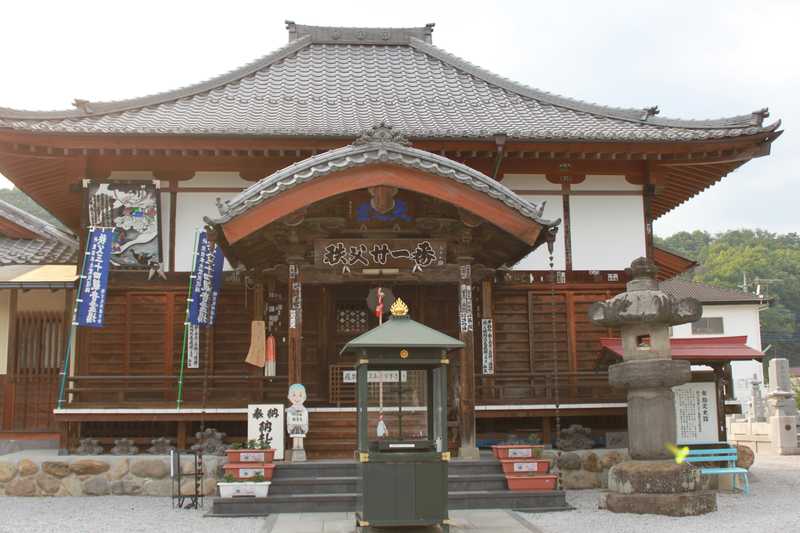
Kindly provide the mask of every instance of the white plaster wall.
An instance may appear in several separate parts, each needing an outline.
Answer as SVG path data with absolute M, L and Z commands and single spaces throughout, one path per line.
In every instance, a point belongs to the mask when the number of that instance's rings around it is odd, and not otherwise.
M 162 263 L 164 271 L 169 271 L 170 259 L 169 255 L 170 245 L 170 205 L 171 199 L 169 193 L 160 193 L 160 215 L 162 247 Z
M 531 191 L 546 190 L 561 191 L 561 185 L 557 183 L 553 183 L 547 180 L 545 175 L 541 174 L 505 174 L 502 179 L 501 183 L 513 191 L 520 193 L 522 191 Z
M 629 266 L 631 261 L 646 254 L 643 203 L 642 196 L 608 194 L 610 195 L 570 195 L 570 227 L 573 270 L 621 270 Z
M 230 199 L 237 193 L 214 193 L 194 192 L 188 193 L 178 192 L 177 197 L 175 250 L 176 254 L 175 261 L 175 269 L 179 272 L 190 271 L 192 267 L 192 257 L 195 239 L 195 231 L 204 228 L 203 216 L 214 217 L 220 216 L 216 204 L 216 198 Z M 226 259 L 225 270 L 231 270 L 230 266 Z
M 721 317 L 723 320 L 723 334 L 699 335 L 692 334 L 690 323 L 672 327 L 672 337 L 680 338 L 747 335 L 746 345 L 757 350 L 762 350 L 759 315 L 759 304 L 722 305 L 704 304 L 702 318 Z M 749 383 L 754 374 L 763 384 L 763 368 L 761 363 L 756 361 L 733 361 L 731 365 L 732 374 L 734 385 L 734 395 L 742 404 L 744 410 L 746 408 L 751 388 Z
M 10 290 L 6 289 L 0 291 L 0 375 L 7 374 L 8 347 L 9 325 L 9 310 Z
M 554 247 L 554 267 L 557 271 L 566 269 L 565 254 L 565 241 L 563 232 L 563 221 L 564 217 L 563 208 L 563 198 L 559 195 L 534 195 L 522 194 L 521 197 L 538 205 L 546 201 L 543 218 L 552 220 L 560 218 L 562 220 L 562 224 L 559 228 Z M 543 244 L 536 250 L 530 253 L 512 268 L 516 270 L 549 270 L 549 263 L 547 246 Z
M 562 197 L 560 193 L 562 185 L 549 182 L 543 174 L 505 174 L 502 183 L 525 199 L 539 205 L 545 201 L 544 219 L 564 219 Z M 512 267 L 516 270 L 549 270 L 549 265 L 547 247 L 543 245 Z M 565 256 L 563 228 L 560 228 L 554 248 L 554 268 L 558 270 L 565 270 Z M 538 194 L 525 191 L 553 191 L 553 194 Z
M 623 175 L 587 175 L 584 181 L 571 185 L 571 191 L 642 191 L 642 186 L 629 183 Z
M 237 172 L 226 172 L 200 171 L 195 173 L 194 177 L 188 180 L 180 181 L 179 184 L 180 188 L 211 187 L 219 188 L 224 187 L 234 187 L 243 189 L 255 183 L 242 179 Z

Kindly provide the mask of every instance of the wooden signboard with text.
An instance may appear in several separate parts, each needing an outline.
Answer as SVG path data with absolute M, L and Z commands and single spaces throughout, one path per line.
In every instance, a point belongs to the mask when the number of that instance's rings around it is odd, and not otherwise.
M 439 239 L 316 239 L 314 243 L 316 265 L 337 268 L 347 271 L 354 269 L 385 268 L 395 268 L 420 272 L 430 268 L 440 267 L 446 265 L 446 241 Z

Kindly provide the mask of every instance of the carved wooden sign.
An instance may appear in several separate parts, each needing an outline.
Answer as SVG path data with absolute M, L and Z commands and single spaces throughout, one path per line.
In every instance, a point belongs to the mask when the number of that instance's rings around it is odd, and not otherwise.
M 316 265 L 334 268 L 341 268 L 343 272 L 348 272 L 352 269 L 373 268 L 408 268 L 413 272 L 420 272 L 428 268 L 440 267 L 446 265 L 446 241 L 438 239 L 318 239 L 314 241 Z
M 494 334 L 493 319 L 489 318 L 485 318 L 481 320 L 482 338 L 482 370 L 483 375 L 494 375 Z

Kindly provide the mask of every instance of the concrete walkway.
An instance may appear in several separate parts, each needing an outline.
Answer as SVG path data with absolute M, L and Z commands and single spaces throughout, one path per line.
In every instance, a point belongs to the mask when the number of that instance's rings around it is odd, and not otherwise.
M 451 522 L 451 533 L 467 532 L 472 533 L 541 533 L 541 531 L 528 522 L 520 515 L 513 511 L 497 510 L 456 510 L 450 512 Z M 275 515 L 267 518 L 263 533 L 349 533 L 355 531 L 355 519 L 353 513 L 304 513 Z M 430 533 L 440 531 L 438 527 L 433 528 L 395 529 L 382 529 L 374 528 L 370 531 L 393 533 Z

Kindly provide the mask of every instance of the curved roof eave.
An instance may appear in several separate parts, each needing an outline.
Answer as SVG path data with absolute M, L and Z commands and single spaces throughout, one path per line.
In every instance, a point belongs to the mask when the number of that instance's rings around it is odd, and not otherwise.
M 296 186 L 344 169 L 375 163 L 388 163 L 412 168 L 451 179 L 487 195 L 513 209 L 523 216 L 545 227 L 551 227 L 560 224 L 560 219 L 552 221 L 541 218 L 544 206 L 538 206 L 521 198 L 501 183 L 472 168 L 447 158 L 409 146 L 407 142 L 388 127 L 380 125 L 358 139 L 355 143 L 311 157 L 280 170 L 252 185 L 230 200 L 218 203 L 220 218 L 206 220 L 209 224 L 221 225 L 254 207 Z

